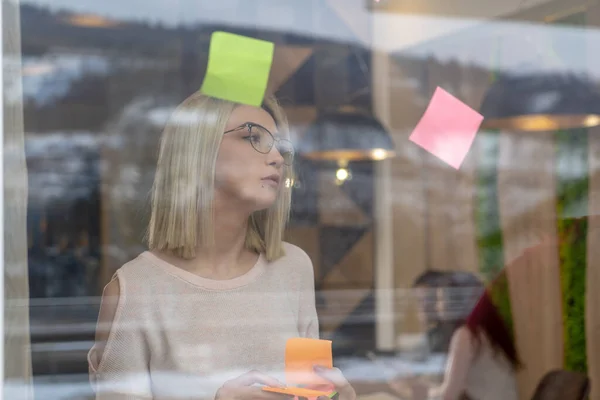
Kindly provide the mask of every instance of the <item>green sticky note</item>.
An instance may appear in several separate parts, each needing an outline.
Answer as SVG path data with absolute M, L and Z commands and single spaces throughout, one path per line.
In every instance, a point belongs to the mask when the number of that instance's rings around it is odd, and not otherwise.
M 255 106 L 261 106 L 267 85 L 273 58 L 274 44 L 271 42 L 220 31 L 212 34 L 210 43 L 208 64 L 206 74 L 200 90 L 205 95 L 234 102 Z

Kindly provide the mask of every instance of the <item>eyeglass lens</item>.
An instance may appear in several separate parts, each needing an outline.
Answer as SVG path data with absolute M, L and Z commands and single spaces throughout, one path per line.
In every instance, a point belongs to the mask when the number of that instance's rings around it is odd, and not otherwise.
M 252 145 L 256 151 L 265 154 L 269 153 L 275 142 L 275 146 L 282 156 L 286 165 L 290 165 L 293 163 L 294 153 L 293 145 L 290 141 L 283 139 L 275 139 L 269 131 L 259 126 L 253 125 L 250 127 L 251 141 Z

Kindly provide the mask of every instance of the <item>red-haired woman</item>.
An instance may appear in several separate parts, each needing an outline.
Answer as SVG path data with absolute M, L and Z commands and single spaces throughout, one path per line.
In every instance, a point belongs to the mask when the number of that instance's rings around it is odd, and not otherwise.
M 517 400 L 518 396 L 515 372 L 521 364 L 510 332 L 498 310 L 493 302 L 487 289 L 480 298 L 472 311 L 466 319 L 463 325 L 454 332 L 450 345 L 444 380 L 441 386 L 432 388 L 424 388 L 420 385 L 413 386 L 413 399 L 419 400 L 423 398 L 447 400 L 457 400 L 467 398 L 473 400 Z M 400 393 L 404 392 L 405 384 L 402 379 L 391 381 L 390 386 Z

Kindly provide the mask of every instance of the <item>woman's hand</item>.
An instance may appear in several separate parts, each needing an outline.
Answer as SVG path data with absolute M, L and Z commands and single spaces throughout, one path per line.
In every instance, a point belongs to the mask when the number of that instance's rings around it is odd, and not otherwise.
M 338 368 L 326 368 L 319 366 L 315 366 L 314 369 L 315 373 L 324 379 L 330 382 L 335 388 L 339 396 L 339 400 L 356 400 L 356 394 L 353 388 Z M 322 396 L 317 400 L 330 400 L 329 397 Z
M 412 399 L 413 395 L 413 383 L 414 379 L 403 376 L 396 377 L 387 383 L 389 386 L 396 395 L 403 399 Z
M 429 396 L 429 386 L 421 381 L 420 380 L 416 380 L 412 382 L 411 388 L 412 390 L 412 399 L 415 400 L 426 400 Z
M 286 395 L 263 391 L 260 387 L 252 386 L 256 384 L 260 384 L 272 387 L 284 387 L 285 385 L 273 378 L 263 373 L 254 370 L 246 373 L 234 379 L 225 382 L 221 388 L 217 392 L 214 400 L 282 400 L 288 397 Z

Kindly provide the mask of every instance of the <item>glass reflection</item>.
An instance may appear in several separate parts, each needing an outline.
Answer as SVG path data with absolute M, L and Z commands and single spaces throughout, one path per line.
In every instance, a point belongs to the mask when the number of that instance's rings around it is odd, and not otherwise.
M 457 328 L 455 317 L 469 314 L 471 291 L 441 289 L 425 293 L 412 287 L 415 278 L 428 269 L 472 273 L 487 284 L 512 265 L 509 289 L 500 290 L 513 314 L 511 319 L 526 369 L 518 393 L 529 398 L 550 366 L 571 369 L 598 380 L 597 361 L 592 354 L 595 280 L 594 222 L 570 220 L 593 213 L 596 192 L 597 114 L 578 108 L 577 124 L 557 124 L 556 114 L 545 113 L 515 125 L 486 125 L 478 134 L 463 167 L 455 171 L 406 140 L 424 112 L 435 89 L 439 85 L 478 111 L 495 82 L 510 77 L 577 76 L 595 91 L 598 79 L 598 6 L 581 2 L 549 1 L 454 3 L 383 1 L 340 1 L 280 2 L 229 0 L 213 2 L 151 0 L 143 4 L 62 0 L 20 1 L 21 58 L 4 54 L 4 71 L 21 71 L 22 79 L 5 82 L 4 104 L 21 104 L 24 118 L 23 145 L 5 145 L 5 160 L 19 150 L 27 157 L 28 194 L 27 229 L 27 274 L 33 372 L 36 398 L 92 398 L 85 355 L 93 343 L 101 291 L 115 270 L 145 250 L 143 242 L 160 133 L 178 103 L 201 86 L 211 32 L 220 29 L 275 41 L 276 50 L 271 89 L 279 95 L 290 120 L 292 141 L 298 149 L 307 144 L 304 136 L 321 111 L 353 103 L 375 115 L 392 140 L 396 157 L 380 163 L 389 149 L 364 135 L 372 160 L 310 160 L 300 154 L 295 161 L 296 174 L 285 181 L 294 198 L 287 240 L 307 251 L 315 267 L 316 302 L 322 337 L 334 340 L 334 359 L 361 396 L 384 392 L 402 398 L 417 397 L 408 381 L 418 376 L 427 385 L 442 382 L 450 338 Z M 546 93 L 528 98 L 536 110 L 546 110 L 557 101 L 556 96 Z M 384 305 L 376 294 L 386 290 L 395 292 Z M 586 330 L 572 328 L 582 321 L 582 310 L 587 310 Z M 559 244 L 550 250 L 543 238 L 556 236 Z M 519 114 L 530 107 L 509 100 Z M 524 123 L 541 132 L 523 133 Z M 520 310 L 519 304 L 528 304 L 529 315 Z M 394 392 L 389 382 L 401 382 Z

